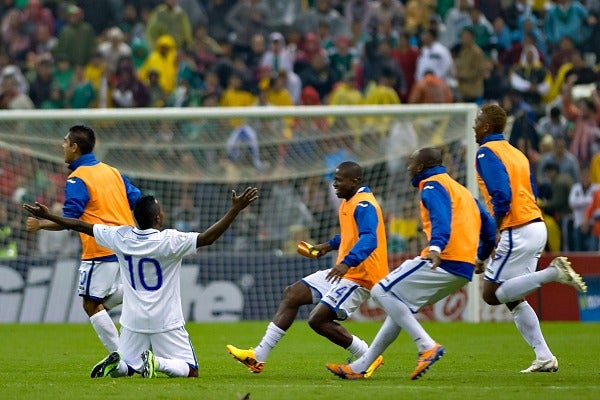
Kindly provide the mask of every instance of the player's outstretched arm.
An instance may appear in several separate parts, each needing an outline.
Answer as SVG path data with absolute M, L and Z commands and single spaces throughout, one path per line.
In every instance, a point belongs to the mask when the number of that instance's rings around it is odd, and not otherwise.
M 93 237 L 93 225 L 77 219 L 70 218 L 66 218 L 50 213 L 48 207 L 43 204 L 36 202 L 35 205 L 27 204 L 23 204 L 23 208 L 31 214 L 36 217 L 51 221 L 67 229 L 71 229 L 88 235 Z
M 232 190 L 232 206 L 222 218 L 202 233 L 199 234 L 197 238 L 197 247 L 207 246 L 211 244 L 223 234 L 229 227 L 238 214 L 252 202 L 258 198 L 258 188 L 248 187 L 244 191 L 240 196 L 237 196 L 235 190 Z

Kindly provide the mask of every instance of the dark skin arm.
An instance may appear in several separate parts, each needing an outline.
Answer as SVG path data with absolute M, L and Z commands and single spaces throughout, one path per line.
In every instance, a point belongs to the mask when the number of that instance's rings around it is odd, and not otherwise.
M 196 246 L 199 247 L 210 245 L 224 233 L 229 227 L 238 214 L 252 202 L 258 198 L 258 189 L 249 187 L 238 197 L 233 189 L 231 194 L 232 203 L 231 207 L 224 216 L 205 231 L 199 234 L 197 238 L 197 242 Z
M 63 217 L 50 213 L 48 207 L 40 203 L 36 202 L 35 205 L 23 204 L 23 208 L 31 214 L 36 217 L 53 222 L 55 224 L 61 227 L 60 229 L 69 229 L 86 234 L 93 237 L 93 225 L 78 219 L 68 218 Z

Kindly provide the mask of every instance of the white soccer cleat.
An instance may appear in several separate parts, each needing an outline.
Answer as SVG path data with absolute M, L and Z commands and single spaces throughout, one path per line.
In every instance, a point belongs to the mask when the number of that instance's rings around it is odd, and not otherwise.
M 583 293 L 587 293 L 587 286 L 579 274 L 576 273 L 571 266 L 571 262 L 565 257 L 557 257 L 553 259 L 549 266 L 555 268 L 558 272 L 558 276 L 557 281 L 563 284 L 569 285 L 575 287 L 577 291 Z
M 551 359 L 545 360 L 534 360 L 531 366 L 524 370 L 519 371 L 522 373 L 545 372 L 554 372 L 558 371 L 558 363 L 557 359 L 554 355 Z

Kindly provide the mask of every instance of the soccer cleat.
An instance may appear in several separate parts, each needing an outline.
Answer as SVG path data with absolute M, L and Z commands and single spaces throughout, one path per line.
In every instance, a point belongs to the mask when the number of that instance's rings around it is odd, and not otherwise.
M 368 379 L 372 377 L 375 371 L 384 363 L 383 356 L 379 355 L 367 369 L 364 374 L 364 378 Z
M 142 360 L 143 364 L 141 374 L 142 378 L 153 378 L 157 376 L 158 364 L 156 358 L 151 350 L 145 350 L 141 355 Z
M 107 376 L 118 367 L 121 359 L 119 352 L 112 352 L 104 359 L 95 365 L 92 370 L 90 376 L 92 378 L 98 378 Z
M 554 372 L 558 371 L 558 363 L 557 359 L 554 355 L 551 359 L 543 360 L 534 360 L 531 366 L 524 370 L 519 371 L 522 373 L 543 372 Z
M 579 274 L 576 273 L 571 266 L 571 262 L 565 257 L 557 257 L 552 260 L 549 266 L 555 268 L 558 272 L 558 276 L 557 281 L 563 284 L 569 285 L 575 287 L 577 291 L 583 293 L 587 293 L 587 286 Z
M 253 373 L 259 373 L 263 371 L 264 367 L 264 362 L 260 362 L 256 360 L 255 356 L 255 352 L 253 348 L 248 349 L 246 350 L 237 348 L 232 345 L 227 345 L 226 348 L 228 352 L 232 355 L 234 359 L 248 367 Z
M 419 353 L 416 367 L 410 376 L 410 379 L 415 380 L 419 378 L 424 375 L 431 366 L 445 354 L 445 350 L 443 346 L 437 343 L 429 349 L 425 351 Z
M 341 364 L 327 363 L 326 368 L 335 375 L 343 379 L 352 380 L 365 379 L 365 373 L 359 373 L 355 372 L 350 368 L 349 364 Z

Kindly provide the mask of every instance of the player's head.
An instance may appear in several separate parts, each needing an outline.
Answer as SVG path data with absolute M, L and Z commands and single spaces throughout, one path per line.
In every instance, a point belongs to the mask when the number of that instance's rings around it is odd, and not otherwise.
M 475 138 L 477 143 L 481 143 L 484 138 L 490 134 L 497 133 L 502 133 L 504 130 L 506 125 L 507 117 L 506 113 L 503 108 L 495 104 L 483 105 L 475 120 L 475 125 L 473 128 L 475 132 Z
M 411 179 L 420 173 L 425 170 L 433 167 L 442 165 L 442 153 L 441 149 L 433 147 L 426 147 L 415 151 L 408 159 L 407 166 L 407 170 Z
M 339 164 L 334 173 L 333 186 L 336 192 L 337 197 L 348 200 L 356 193 L 362 182 L 362 169 L 358 163 L 348 161 Z
M 90 153 L 94 150 L 95 142 L 95 133 L 91 128 L 81 125 L 75 125 L 70 128 L 68 133 L 64 138 L 63 146 L 65 161 L 66 163 L 70 163 L 82 155 Z
M 139 198 L 134 207 L 133 212 L 138 227 L 141 229 L 160 228 L 162 225 L 164 218 L 164 214 L 158 201 L 153 195 L 146 195 Z

